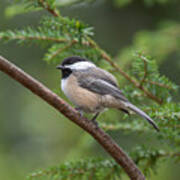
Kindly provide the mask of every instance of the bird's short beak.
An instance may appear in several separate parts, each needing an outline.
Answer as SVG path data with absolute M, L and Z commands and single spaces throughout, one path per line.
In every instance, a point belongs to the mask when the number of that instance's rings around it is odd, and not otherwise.
M 58 69 L 62 69 L 60 70 L 64 69 L 64 66 L 60 65 L 59 65 L 55 68 Z

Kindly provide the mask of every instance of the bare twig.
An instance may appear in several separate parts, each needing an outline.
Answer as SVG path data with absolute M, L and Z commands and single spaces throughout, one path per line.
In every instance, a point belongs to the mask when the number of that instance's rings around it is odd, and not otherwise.
M 0 70 L 5 73 L 9 75 L 9 76 L 17 81 L 41 98 L 53 107 L 60 112 L 70 120 L 82 128 L 94 137 L 104 148 L 116 161 L 125 171 L 132 180 L 144 180 L 145 178 L 141 171 L 137 168 L 135 164 L 128 156 L 113 140 L 113 139 L 100 128 L 96 126 L 93 122 L 88 120 L 88 119 L 83 117 L 74 109 L 63 100 L 45 86 L 13 64 L 4 58 L 0 56 Z

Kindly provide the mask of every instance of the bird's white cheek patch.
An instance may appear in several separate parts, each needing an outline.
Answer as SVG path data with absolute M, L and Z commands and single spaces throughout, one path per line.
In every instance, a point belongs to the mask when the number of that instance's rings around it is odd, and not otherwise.
M 79 62 L 75 63 L 71 65 L 67 65 L 65 66 L 71 69 L 78 70 L 86 69 L 92 67 L 96 67 L 96 65 L 92 63 L 88 62 Z

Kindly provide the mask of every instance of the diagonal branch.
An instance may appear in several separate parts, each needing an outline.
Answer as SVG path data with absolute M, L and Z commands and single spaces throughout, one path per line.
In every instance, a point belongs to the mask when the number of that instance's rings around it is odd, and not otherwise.
M 0 57 L 0 70 L 8 75 L 20 83 L 31 91 L 49 104 L 65 116 L 70 120 L 79 126 L 87 132 L 93 136 L 93 138 L 97 140 L 105 150 L 106 151 L 115 159 L 118 164 L 122 166 L 122 167 L 131 179 L 132 180 L 145 180 L 144 176 L 141 172 L 136 166 L 134 162 L 128 156 L 113 140 L 113 139 L 100 128 L 96 126 L 93 122 L 79 115 L 79 113 L 53 92 L 42 84 L 19 68 L 1 56 Z

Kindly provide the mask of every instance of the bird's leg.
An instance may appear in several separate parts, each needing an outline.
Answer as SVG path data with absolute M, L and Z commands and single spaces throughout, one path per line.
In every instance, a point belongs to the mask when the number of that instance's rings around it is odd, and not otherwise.
M 83 116 L 83 112 L 81 108 L 77 107 L 74 108 L 80 113 L 80 116 Z
M 92 120 L 94 124 L 98 127 L 98 123 L 97 123 L 96 119 L 100 113 L 101 112 L 97 112 L 93 117 L 91 120 L 91 122 Z

